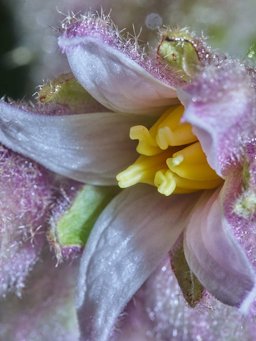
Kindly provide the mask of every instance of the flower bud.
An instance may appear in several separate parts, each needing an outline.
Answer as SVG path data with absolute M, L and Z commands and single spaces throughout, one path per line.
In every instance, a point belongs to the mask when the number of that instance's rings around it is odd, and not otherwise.
M 95 100 L 91 96 L 77 81 L 71 73 L 61 75 L 57 78 L 41 86 L 39 90 L 37 99 L 39 103 L 46 104 L 56 104 L 68 107 L 71 112 L 78 113 L 84 113 L 85 108 L 93 110 L 95 106 Z
M 175 31 L 167 30 L 162 34 L 162 38 L 160 43 L 158 47 L 158 53 L 159 57 L 166 61 L 168 65 L 175 70 L 176 70 L 183 80 L 188 80 L 197 72 L 198 66 L 200 62 L 195 43 L 192 37 L 188 34 L 186 30 Z

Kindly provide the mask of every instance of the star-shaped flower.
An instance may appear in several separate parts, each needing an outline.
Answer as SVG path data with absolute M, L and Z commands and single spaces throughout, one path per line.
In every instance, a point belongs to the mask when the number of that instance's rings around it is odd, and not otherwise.
M 202 41 L 185 31 L 177 32 L 166 31 L 155 55 L 147 57 L 132 40 L 124 41 L 108 19 L 88 15 L 65 24 L 63 33 L 59 40 L 60 47 L 67 56 L 72 71 L 76 79 L 101 106 L 94 105 L 97 111 L 68 115 L 40 115 L 22 107 L 0 102 L 0 143 L 40 163 L 53 172 L 93 185 L 116 185 L 118 180 L 120 187 L 129 187 L 116 196 L 98 218 L 89 237 L 81 261 L 78 288 L 78 307 L 81 330 L 85 340 L 105 341 L 109 338 L 118 317 L 127 303 L 169 252 L 175 250 L 177 242 L 183 236 L 183 248 L 188 265 L 203 287 L 223 303 L 240 308 L 243 312 L 247 312 L 255 297 L 255 217 L 256 200 L 255 195 L 255 148 L 256 126 L 255 95 L 255 72 L 237 61 L 212 54 Z M 139 140 L 137 157 L 134 142 L 129 139 L 129 131 L 131 139 Z

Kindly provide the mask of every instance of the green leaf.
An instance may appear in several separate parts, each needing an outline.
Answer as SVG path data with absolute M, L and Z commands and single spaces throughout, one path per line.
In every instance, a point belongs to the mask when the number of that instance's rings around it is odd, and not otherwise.
M 190 269 L 187 263 L 184 253 L 183 246 L 179 246 L 175 251 L 175 252 L 171 254 L 171 265 L 176 277 L 184 297 L 187 302 L 191 307 L 195 307 L 196 305 L 201 299 L 203 295 L 204 288 Z

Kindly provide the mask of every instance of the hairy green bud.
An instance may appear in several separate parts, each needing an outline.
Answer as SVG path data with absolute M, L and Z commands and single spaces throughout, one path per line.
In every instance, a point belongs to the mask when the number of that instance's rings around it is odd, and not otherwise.
M 63 74 L 57 78 L 41 86 L 38 93 L 38 101 L 43 104 L 52 104 L 50 103 L 64 105 L 68 106 L 72 110 L 77 111 L 86 104 L 90 104 L 90 102 L 94 102 L 94 100 L 90 94 L 79 84 L 72 74 Z
M 171 68 L 175 69 L 180 76 L 185 80 L 189 80 L 197 72 L 199 63 L 200 63 L 198 55 L 195 44 L 192 37 L 185 30 L 177 31 L 172 31 L 168 30 L 163 33 L 161 41 L 158 47 L 158 54 L 160 58 L 164 59 Z

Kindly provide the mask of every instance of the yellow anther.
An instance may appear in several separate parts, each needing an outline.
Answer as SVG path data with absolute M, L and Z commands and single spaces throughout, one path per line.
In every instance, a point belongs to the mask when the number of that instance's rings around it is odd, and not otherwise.
M 173 130 L 177 128 L 183 113 L 183 106 L 178 106 L 180 107 L 171 108 L 166 111 L 157 121 L 150 129 L 140 125 L 131 127 L 130 132 L 130 138 L 133 140 L 137 140 L 139 141 L 136 149 L 139 154 L 149 156 L 155 155 L 161 153 L 163 149 L 167 149 L 168 146 L 164 148 L 159 147 L 157 143 L 156 136 L 158 133 L 158 129 L 164 127 L 166 124 L 166 119 L 168 122 L 169 128 Z M 171 120 L 170 118 L 171 115 Z
M 167 169 L 163 169 L 165 170 L 160 170 L 156 172 L 154 180 L 154 183 L 158 190 L 158 192 L 166 196 L 168 196 L 172 194 L 175 190 L 176 186 L 176 183 L 173 175 L 171 171 Z
M 149 184 L 154 185 L 154 181 L 155 173 L 160 169 L 166 166 L 165 162 L 168 155 L 167 153 L 161 153 L 161 154 L 149 157 L 143 155 L 138 158 L 133 165 L 130 166 L 126 169 L 117 175 L 116 179 L 117 179 L 119 187 L 124 188 L 129 187 L 137 183 L 145 183 Z
M 184 112 L 184 107 L 181 105 L 174 109 L 170 109 L 166 111 L 157 123 L 158 123 L 157 128 L 160 128 L 167 125 L 168 126 L 172 129 L 173 129 L 177 128 L 180 123 L 182 116 Z
M 175 158 L 175 159 L 179 157 L 179 160 L 181 157 L 183 162 L 184 160 L 184 163 L 198 163 L 207 162 L 206 157 L 199 142 L 197 142 L 188 146 L 173 154 L 173 158 Z
M 177 106 L 179 107 L 174 107 L 170 108 L 163 113 L 163 114 L 150 129 L 150 132 L 155 136 L 159 128 L 166 126 L 166 125 L 170 127 L 172 130 L 177 128 L 180 123 L 180 121 L 184 112 L 184 109 L 182 105 Z
M 222 180 L 223 179 L 217 178 L 213 180 L 199 181 L 186 179 L 178 176 L 179 175 L 173 174 L 173 178 L 176 183 L 176 188 L 179 189 L 188 189 L 195 190 L 206 189 L 210 189 L 215 188 L 221 184 Z
M 158 131 L 156 137 L 156 141 L 158 145 L 162 150 L 166 150 L 169 146 L 180 146 L 188 144 L 197 141 L 197 139 L 193 133 L 192 134 L 192 129 L 190 125 L 185 123 L 179 125 L 176 129 L 172 130 L 167 126 L 158 129 Z
M 139 140 L 136 150 L 137 150 L 137 152 L 143 155 L 149 156 L 157 154 L 161 152 L 161 150 L 157 145 L 156 141 L 155 140 L 151 135 L 149 131 L 146 127 L 139 125 L 140 126 L 135 126 L 130 129 L 130 138 L 133 140 Z
M 118 184 L 122 188 L 128 187 L 140 182 L 152 185 L 157 187 L 159 193 L 168 196 L 174 193 L 189 193 L 197 190 L 214 188 L 221 184 L 222 180 L 209 165 L 200 144 L 192 131 L 192 127 L 188 124 L 181 121 L 184 108 L 181 106 L 167 110 L 149 130 L 143 126 L 135 126 L 130 129 L 130 138 L 139 141 L 137 150 L 141 155 L 134 164 L 130 166 L 125 170 L 117 175 Z
M 122 188 L 126 188 L 134 185 L 140 182 L 142 176 L 140 167 L 133 165 L 131 165 L 126 169 L 118 174 L 116 178 L 118 182 L 119 187 Z
M 209 165 L 206 163 L 197 164 L 179 163 L 177 166 L 177 157 L 173 157 L 175 158 L 169 158 L 165 161 L 169 169 L 181 177 L 192 180 L 197 180 L 201 181 L 214 180 L 218 178 L 219 178 L 213 169 L 211 169 Z

